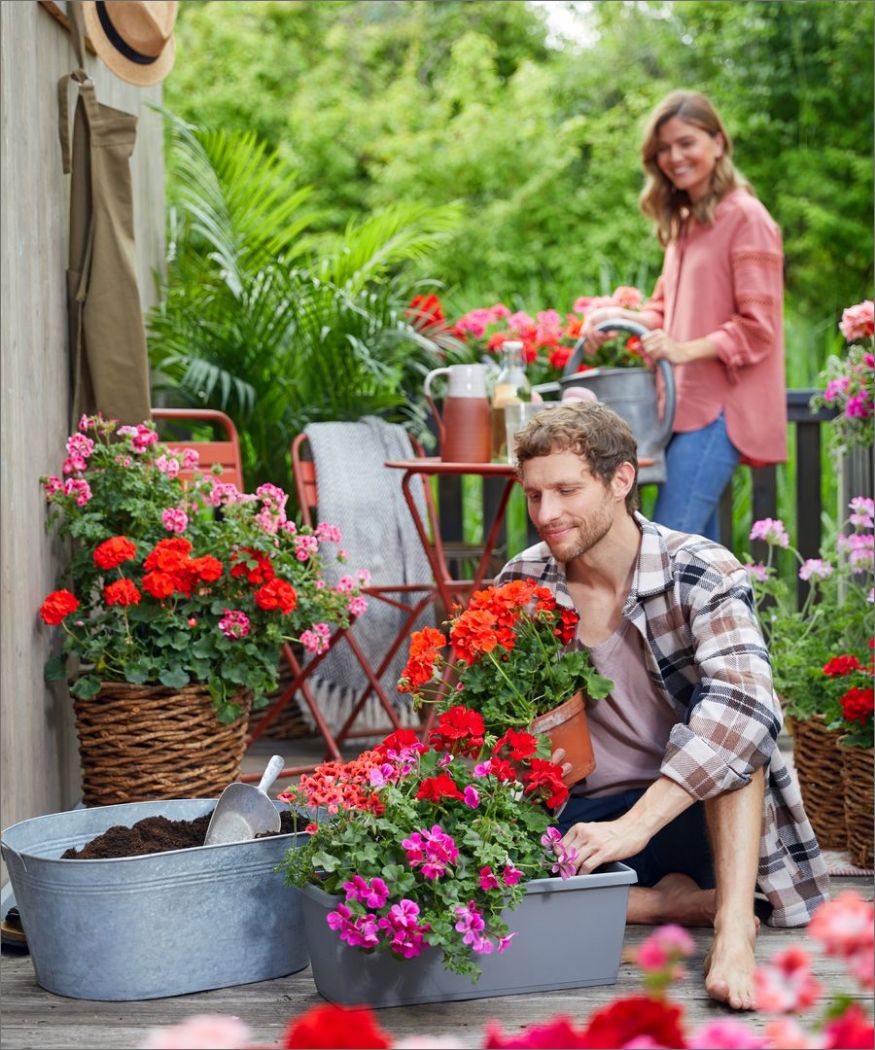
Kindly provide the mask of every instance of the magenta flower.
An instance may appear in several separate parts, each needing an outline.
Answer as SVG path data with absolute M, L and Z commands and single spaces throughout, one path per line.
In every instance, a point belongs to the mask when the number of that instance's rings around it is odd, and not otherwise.
M 351 616 L 357 617 L 362 615 L 368 609 L 368 600 L 362 595 L 358 595 L 351 597 L 347 603 L 347 610 Z
M 241 639 L 248 635 L 250 628 L 250 621 L 248 616 L 244 612 L 225 609 L 224 614 L 218 625 L 220 629 L 227 638 L 232 639 Z
M 463 791 L 464 804 L 473 809 L 478 807 L 480 800 L 480 795 L 477 789 L 472 785 L 467 785 Z
M 346 900 L 356 900 L 370 908 L 377 909 L 384 907 L 389 895 L 389 890 L 383 879 L 375 877 L 369 881 L 358 875 L 354 875 L 351 881 L 343 882 L 343 888 L 346 892 Z
M 479 877 L 480 888 L 486 891 L 493 889 L 499 888 L 499 883 L 497 878 L 493 872 L 490 866 L 480 868 Z
M 413 869 L 420 865 L 425 878 L 436 879 L 444 875 L 448 866 L 457 860 L 459 852 L 452 837 L 444 832 L 440 826 L 435 824 L 430 831 L 424 828 L 402 841 L 401 845 L 407 852 L 408 861 Z
M 504 883 L 508 886 L 513 886 L 520 882 L 524 877 L 524 873 L 519 869 L 515 867 L 512 863 L 508 863 L 505 867 L 502 875 Z

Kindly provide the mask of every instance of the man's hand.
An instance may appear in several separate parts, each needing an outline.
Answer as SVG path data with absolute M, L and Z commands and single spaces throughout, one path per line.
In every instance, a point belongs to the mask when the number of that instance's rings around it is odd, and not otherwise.
M 572 770 L 572 763 L 563 761 L 567 752 L 562 748 L 558 748 L 551 753 L 551 761 L 557 765 L 561 765 L 563 781 L 567 784 L 568 778 Z
M 634 821 L 628 821 L 628 814 L 614 821 L 582 823 L 573 825 L 562 840 L 562 846 L 575 848 L 577 855 L 575 864 L 577 873 L 588 874 L 601 865 L 614 861 L 624 860 L 640 852 L 647 844 L 649 837 Z

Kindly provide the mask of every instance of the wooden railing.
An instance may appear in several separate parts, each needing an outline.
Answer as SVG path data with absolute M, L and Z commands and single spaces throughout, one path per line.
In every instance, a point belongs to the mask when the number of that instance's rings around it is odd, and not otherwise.
M 801 389 L 787 391 L 787 403 L 790 439 L 795 449 L 795 488 L 796 528 L 795 543 L 803 557 L 817 557 L 822 537 L 821 519 L 823 508 L 821 468 L 824 424 L 835 414 L 825 409 L 813 414 L 808 407 L 815 390 Z M 439 488 L 439 511 L 441 535 L 448 542 L 454 562 L 453 572 L 462 572 L 460 562 L 476 551 L 476 545 L 464 543 L 462 484 L 460 478 L 441 478 Z M 776 466 L 752 468 L 752 520 L 778 516 L 778 491 Z M 483 483 L 483 521 L 490 521 L 503 485 L 501 479 L 488 479 Z M 732 485 L 723 492 L 719 511 L 721 535 L 728 538 L 733 536 L 733 510 Z M 749 545 L 755 560 L 766 560 L 766 545 L 759 541 Z M 498 566 L 517 551 L 506 552 L 504 532 L 495 558 Z M 529 522 L 528 542 L 533 543 L 538 539 Z M 805 584 L 800 581 L 800 599 L 804 594 Z

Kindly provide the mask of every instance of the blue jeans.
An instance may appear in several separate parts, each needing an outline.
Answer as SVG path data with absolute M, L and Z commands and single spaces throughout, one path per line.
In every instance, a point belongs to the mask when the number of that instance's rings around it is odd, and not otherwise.
M 666 482 L 661 485 L 653 514 L 654 521 L 675 530 L 700 535 L 720 543 L 718 513 L 719 499 L 739 460 L 740 454 L 728 437 L 723 413 L 714 422 L 699 430 L 675 434 L 667 446 L 666 455 Z
M 638 873 L 638 886 L 651 887 L 669 873 L 682 873 L 688 875 L 703 889 L 712 889 L 715 885 L 711 852 L 706 827 L 703 802 L 696 802 L 654 835 L 641 852 L 621 861 Z M 591 798 L 571 796 L 561 814 L 553 823 L 563 835 L 576 823 L 611 821 L 625 814 L 643 794 L 644 790 L 631 790 L 616 795 Z

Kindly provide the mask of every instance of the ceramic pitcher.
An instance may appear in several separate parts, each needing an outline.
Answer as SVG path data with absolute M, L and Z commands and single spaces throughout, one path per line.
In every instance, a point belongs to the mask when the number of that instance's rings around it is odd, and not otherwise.
M 446 462 L 467 462 L 476 463 L 489 462 L 491 457 L 491 426 L 490 407 L 486 391 L 486 366 L 478 364 L 459 364 L 435 369 L 429 372 L 424 382 L 424 393 L 436 419 L 442 460 Z M 448 386 L 443 405 L 443 413 L 439 412 L 431 396 L 431 385 L 436 376 L 447 376 Z

